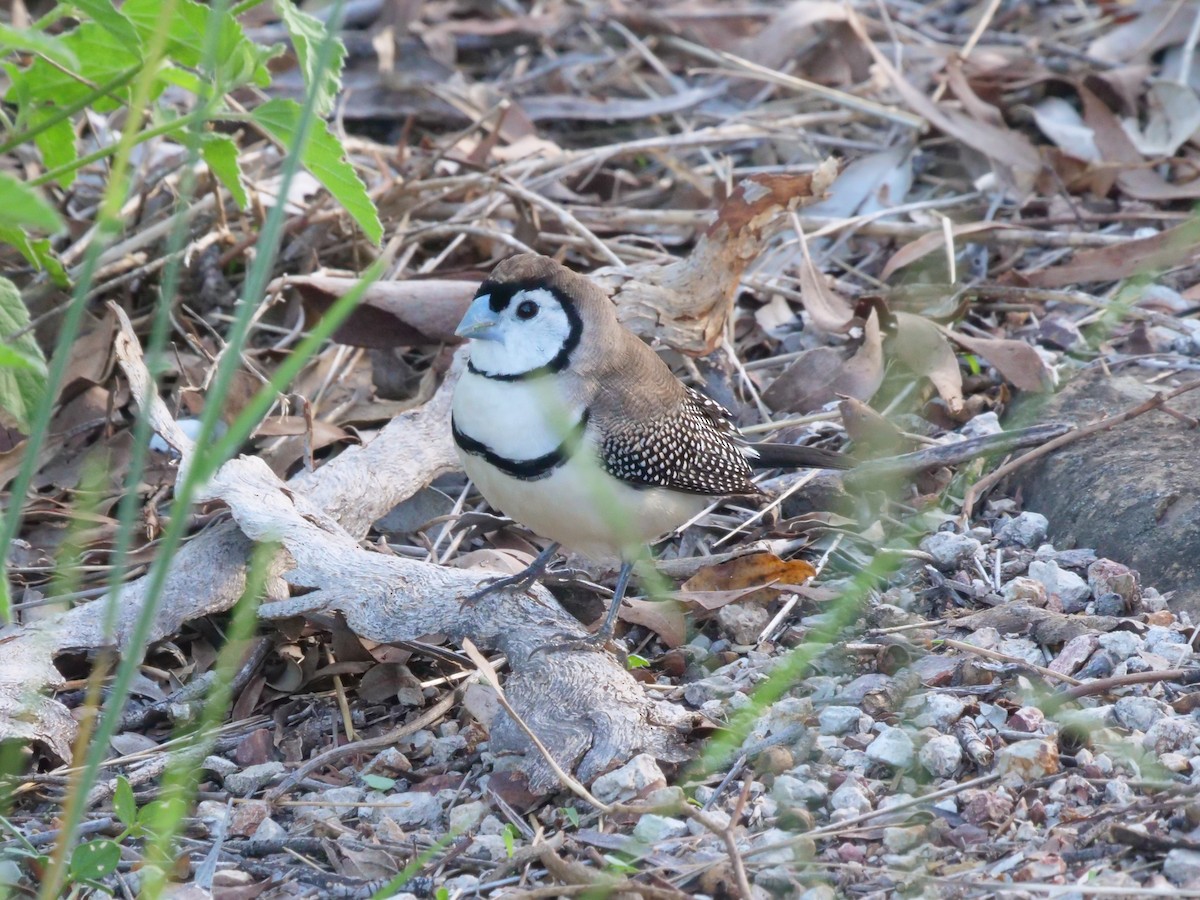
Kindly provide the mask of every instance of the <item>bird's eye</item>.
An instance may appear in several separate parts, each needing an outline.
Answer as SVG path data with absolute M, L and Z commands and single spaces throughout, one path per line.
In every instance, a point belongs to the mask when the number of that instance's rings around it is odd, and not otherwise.
M 539 308 L 537 304 L 530 300 L 526 300 L 517 305 L 516 314 L 519 319 L 526 320 L 533 318 L 537 313 Z

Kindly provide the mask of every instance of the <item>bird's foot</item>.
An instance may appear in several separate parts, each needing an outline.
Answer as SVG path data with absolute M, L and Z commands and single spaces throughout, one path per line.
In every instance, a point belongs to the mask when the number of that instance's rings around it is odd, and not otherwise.
M 512 589 L 516 589 L 526 593 L 538 580 L 542 572 L 531 572 L 528 568 L 514 575 L 489 577 L 480 582 L 476 590 L 460 600 L 460 608 L 469 608 L 474 606 L 484 597 L 491 593 Z
M 622 644 L 614 639 L 613 630 L 603 628 L 595 633 L 583 637 L 570 633 L 562 633 L 555 635 L 554 641 L 535 648 L 532 654 L 580 651 L 602 652 L 607 649 L 614 649 L 619 657 L 624 658 L 626 653 Z

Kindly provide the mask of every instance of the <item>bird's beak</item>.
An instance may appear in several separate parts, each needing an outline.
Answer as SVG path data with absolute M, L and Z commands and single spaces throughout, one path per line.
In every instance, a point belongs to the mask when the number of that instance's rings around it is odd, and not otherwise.
M 490 340 L 500 340 L 500 335 L 498 330 L 499 320 L 497 314 L 492 311 L 489 305 L 490 295 L 485 294 L 474 299 L 455 331 L 458 336 L 471 339 Z

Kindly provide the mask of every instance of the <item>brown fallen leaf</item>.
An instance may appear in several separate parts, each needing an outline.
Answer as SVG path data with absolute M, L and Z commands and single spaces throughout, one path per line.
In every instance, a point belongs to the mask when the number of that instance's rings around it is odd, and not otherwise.
M 628 598 L 623 602 L 619 615 L 621 620 L 646 627 L 657 634 L 669 648 L 677 648 L 687 641 L 687 621 L 684 606 L 675 599 L 649 600 Z
M 1116 184 L 1129 198 L 1151 201 L 1161 201 L 1200 198 L 1200 178 L 1183 181 L 1167 181 L 1154 170 L 1135 146 L 1116 115 L 1088 88 L 1080 86 L 1079 93 L 1083 103 L 1083 119 L 1092 128 L 1096 146 L 1103 160 L 1117 169 Z
M 1025 274 L 1025 281 L 1032 287 L 1057 288 L 1078 284 L 1117 281 L 1137 275 L 1158 273 L 1180 265 L 1190 265 L 1200 258 L 1200 218 L 1195 218 L 1146 238 L 1132 239 L 1122 243 L 1079 252 L 1066 264 Z
M 860 17 L 851 11 L 848 21 L 859 39 L 870 52 L 878 69 L 883 72 L 906 105 L 942 132 L 981 153 L 992 162 L 998 174 L 1022 194 L 1030 192 L 1042 167 L 1039 151 L 1028 138 L 1002 124 L 981 120 L 948 105 L 936 103 L 905 78 L 871 40 Z
M 799 586 L 816 576 L 816 570 L 805 560 L 784 560 L 771 552 L 745 555 L 725 562 L 703 568 L 681 586 L 681 594 L 687 598 L 702 594 L 721 595 L 707 598 L 713 605 L 697 603 L 709 611 L 739 599 L 771 600 L 788 586 Z
M 460 342 L 454 332 L 479 284 L 479 280 L 429 280 L 377 282 L 368 288 L 362 301 L 333 335 L 333 341 L 354 346 L 385 349 L 401 346 Z M 330 275 L 282 277 L 267 288 L 271 292 L 287 287 L 295 287 L 309 309 L 319 316 L 360 282 L 356 278 Z
M 905 245 L 895 252 L 885 265 L 880 275 L 880 280 L 887 281 L 891 275 L 921 258 L 944 247 L 946 242 L 944 233 L 940 230 L 928 233 Z M 1013 228 L 1011 224 L 1000 222 L 976 222 L 952 226 L 952 235 L 957 238 L 983 232 Z
M 842 353 L 831 347 L 819 347 L 806 351 L 789 365 L 762 394 L 763 401 L 774 410 L 807 413 L 843 396 L 868 401 L 882 385 L 884 370 L 882 338 L 877 309 L 872 308 L 864 325 L 863 342 L 853 356 L 843 361 Z
M 1007 381 L 1020 390 L 1032 392 L 1045 392 L 1053 390 L 1056 380 L 1054 374 L 1032 345 L 1020 340 L 992 339 L 969 337 L 942 327 L 942 333 L 969 352 L 981 357 L 993 366 Z
M 815 328 L 820 331 L 835 333 L 844 333 L 850 329 L 854 319 L 853 304 L 833 288 L 825 275 L 817 269 L 810 255 L 807 242 L 798 221 L 793 220 L 802 251 L 798 274 L 803 304 Z
M 894 315 L 896 331 L 887 344 L 891 352 L 916 374 L 928 377 L 953 415 L 958 415 L 964 408 L 963 388 L 961 373 L 954 351 L 933 322 L 911 313 L 896 311 Z

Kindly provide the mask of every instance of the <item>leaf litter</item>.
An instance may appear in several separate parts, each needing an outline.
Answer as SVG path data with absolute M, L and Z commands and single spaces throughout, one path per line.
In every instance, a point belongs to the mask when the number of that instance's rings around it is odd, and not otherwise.
M 238 681 L 237 702 L 204 760 L 200 800 L 183 836 L 177 880 L 224 896 L 367 896 L 411 862 L 413 895 L 524 897 L 597 889 L 648 896 L 988 896 L 1183 891 L 1200 886 L 1196 817 L 1195 625 L 1188 611 L 1118 559 L 1050 542 L 1055 528 L 999 485 L 971 494 L 984 454 L 1019 452 L 1006 414 L 1015 395 L 1038 394 L 1082 366 L 1139 366 L 1176 390 L 1196 368 L 1194 224 L 1187 204 L 1198 195 L 1194 75 L 1179 71 L 1194 49 L 1195 4 L 1133 5 L 1107 19 L 1066 1 L 1003 13 L 980 1 L 955 11 L 911 5 L 685 3 L 639 9 L 551 2 L 536 5 L 403 4 L 351 20 L 341 116 L 354 169 L 381 210 L 389 273 L 243 449 L 275 469 L 241 474 L 266 492 L 281 478 L 371 557 L 499 570 L 538 549 L 538 539 L 486 513 L 433 429 L 391 461 L 409 482 L 366 459 L 389 417 L 406 409 L 413 432 L 437 406 L 458 310 L 496 259 L 525 247 L 560 257 L 612 289 L 623 319 L 757 434 L 846 450 L 864 461 L 871 479 L 777 475 L 763 485 L 783 502 L 758 520 L 739 501 L 720 505 L 658 549 L 664 597 L 648 589 L 623 610 L 634 700 L 685 712 L 689 766 L 664 749 L 620 755 L 581 779 L 608 812 L 520 773 L 500 750 L 505 713 L 475 664 L 444 639 L 455 623 L 431 618 L 428 634 L 371 622 L 351 597 L 319 602 L 285 572 Z M 8 560 L 20 621 L 0 634 L 0 737 L 23 746 L 30 766 L 13 786 L 5 852 L 54 832 L 91 656 L 105 647 L 102 596 L 115 536 L 114 507 L 136 394 L 103 300 L 120 304 L 144 341 L 180 154 L 158 145 L 138 169 L 145 210 L 104 260 L 27 505 L 25 527 Z M 204 683 L 244 573 L 254 512 L 234 488 L 199 508 L 125 720 L 89 809 L 88 834 L 118 837 L 127 779 L 139 804 L 149 800 Z M 257 238 L 256 210 L 277 202 L 279 153 L 249 132 L 232 140 L 250 205 L 214 181 L 189 214 L 185 299 L 177 304 L 160 418 L 164 430 L 197 414 L 231 320 L 230 296 Z M 313 183 L 288 194 L 288 241 L 246 354 L 245 383 L 254 388 L 354 281 L 370 245 Z M 176 463 L 164 450 L 142 485 L 136 567 L 153 560 Z M 590 622 L 614 573 L 574 558 L 555 595 Z M 50 281 L 6 257 L 45 347 L 62 297 Z M 103 169 L 89 168 L 56 197 L 78 235 L 88 229 Z M 385 512 L 333 477 L 335 457 L 399 506 L 400 532 L 369 529 Z M 0 473 L 10 483 L 28 422 L 8 426 Z M 110 480 L 88 484 L 88 457 L 108 448 Z M 505 690 L 519 706 L 524 663 L 512 656 Z M 250 34 L 282 34 L 263 8 L 251 11 Z M 55 250 L 73 272 L 85 242 L 69 238 Z M 790 664 L 800 666 L 768 703 L 759 691 Z M 141 596 L 134 567 L 117 635 Z M 1157 291 L 1127 299 L 1125 279 L 1152 280 Z M 72 559 L 73 584 L 56 582 L 53 560 Z M 754 723 L 710 760 L 749 709 Z M 295 561 L 312 577 L 329 578 L 314 557 Z M 420 507 L 415 498 L 431 485 L 445 502 Z

